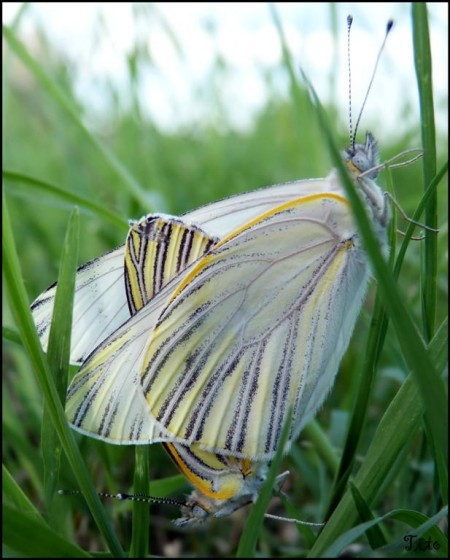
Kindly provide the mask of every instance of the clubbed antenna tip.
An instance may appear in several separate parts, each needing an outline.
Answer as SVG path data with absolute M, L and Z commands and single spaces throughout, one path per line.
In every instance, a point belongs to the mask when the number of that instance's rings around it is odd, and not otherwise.
M 386 27 L 386 31 L 384 39 L 378 53 L 371 79 L 356 122 L 355 127 L 353 131 L 352 116 L 351 89 L 351 75 L 350 52 L 350 30 L 353 18 L 350 14 L 347 18 L 348 44 L 348 64 L 349 86 L 349 121 L 350 143 L 350 150 L 354 152 L 355 142 L 360 120 L 376 73 L 381 54 L 384 48 L 388 36 L 394 24 L 393 20 L 388 20 Z

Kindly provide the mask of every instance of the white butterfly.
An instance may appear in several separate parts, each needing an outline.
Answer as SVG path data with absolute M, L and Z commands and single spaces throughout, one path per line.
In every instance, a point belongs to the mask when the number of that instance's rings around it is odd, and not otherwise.
M 78 269 L 73 315 L 71 360 L 82 365 L 69 387 L 65 410 L 72 427 L 85 434 L 116 444 L 149 444 L 162 441 L 170 456 L 196 489 L 182 509 L 178 525 L 191 525 L 210 517 L 223 517 L 247 503 L 256 501 L 289 414 L 292 410 L 288 447 L 314 415 L 330 391 L 360 311 L 371 272 L 340 178 L 334 170 L 326 178 L 301 181 L 261 189 L 212 203 L 179 218 L 154 213 L 132 224 L 125 245 Z M 386 256 L 389 210 L 383 193 L 374 181 L 379 167 L 377 145 L 369 132 L 364 145 L 354 143 L 357 125 L 343 159 L 353 179 Z M 31 305 L 44 350 L 47 346 L 55 289 L 53 285 Z M 276 486 L 283 482 L 284 474 L 278 476 Z
M 182 524 L 210 515 L 221 516 L 256 498 L 290 406 L 294 413 L 289 439 L 290 443 L 320 407 L 333 384 L 342 355 L 346 349 L 363 300 L 370 271 L 340 180 L 334 171 L 325 179 L 301 181 L 264 189 L 218 201 L 179 218 L 153 214 L 132 225 L 125 245 L 78 269 L 73 322 L 71 360 L 83 363 L 68 391 L 66 412 L 73 427 L 85 434 L 117 444 L 167 442 L 166 449 L 197 489 Z M 379 186 L 364 173 L 378 165 L 375 140 L 369 133 L 364 144 L 345 154 L 382 245 L 386 246 L 387 205 Z M 55 286 L 35 300 L 31 308 L 45 349 L 47 343 Z

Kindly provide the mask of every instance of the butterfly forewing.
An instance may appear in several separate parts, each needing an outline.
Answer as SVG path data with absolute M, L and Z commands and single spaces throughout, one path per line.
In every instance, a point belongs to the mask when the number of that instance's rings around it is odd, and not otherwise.
M 72 426 L 83 433 L 117 444 L 148 443 L 159 440 L 155 424 L 143 395 L 140 383 L 140 372 L 149 337 L 162 309 L 170 295 L 170 291 L 159 293 L 152 303 L 145 307 L 139 315 L 135 315 L 117 330 L 91 354 L 73 379 L 68 391 L 66 403 L 66 415 Z
M 123 265 L 125 252 L 123 246 L 85 264 L 77 270 L 73 310 L 73 316 L 70 359 L 71 363 L 82 363 L 92 350 L 130 317 L 126 297 L 123 279 Z M 53 311 L 56 288 L 55 283 L 32 303 L 31 309 L 43 349 L 47 350 L 48 341 Z
M 267 212 L 236 231 L 221 242 L 196 264 L 174 292 L 154 329 L 144 362 L 141 383 L 152 415 L 171 434 L 189 443 L 196 442 L 207 449 L 242 457 L 265 459 L 273 456 L 287 410 L 292 406 L 295 414 L 291 437 L 295 436 L 322 403 L 332 383 L 341 357 L 348 343 L 364 292 L 368 274 L 366 263 L 355 243 L 355 230 L 345 198 L 334 194 L 306 196 Z
M 135 297 L 137 303 L 144 304 L 136 289 L 130 293 L 133 284 L 127 281 L 127 294 L 124 284 L 124 260 L 127 248 L 123 245 L 118 248 L 81 266 L 77 271 L 73 312 L 71 339 L 71 363 L 81 364 L 89 354 L 130 317 L 129 309 L 133 310 L 132 302 Z M 207 239 L 223 237 L 270 208 L 297 197 L 301 193 L 323 192 L 330 189 L 330 182 L 326 179 L 313 179 L 283 184 L 233 196 L 207 205 L 184 215 L 181 219 L 185 227 L 196 231 L 200 228 L 205 230 L 196 240 L 201 244 L 202 234 Z M 37 327 L 42 347 L 46 352 L 53 310 L 56 284 L 53 284 L 34 301 L 31 307 L 34 321 Z M 153 289 L 149 283 L 140 290 L 149 300 Z M 139 243 L 139 232 L 135 230 L 130 243 Z M 132 268 L 133 264 L 130 258 L 128 273 L 134 279 Z M 150 215 L 137 222 L 142 226 L 145 220 L 155 216 Z M 152 259 L 146 258 L 147 266 L 152 267 Z M 178 220 L 167 215 L 165 218 L 173 222 Z M 139 273 L 145 279 L 145 272 L 143 268 Z M 136 266 L 143 267 L 143 262 L 139 261 Z M 172 275 L 166 273 L 166 279 Z
M 341 192 L 340 184 L 336 181 L 331 181 L 327 179 L 309 179 L 261 188 L 253 191 L 232 196 L 204 206 L 190 212 L 181 217 L 184 223 L 197 225 L 209 234 L 223 238 L 252 220 L 272 209 L 284 203 L 306 195 L 332 191 L 337 193 Z
M 152 299 L 162 287 L 189 265 L 205 254 L 218 240 L 208 236 L 196 226 L 187 226 L 179 220 L 156 216 L 148 216 L 131 227 L 126 243 L 125 272 L 128 299 L 132 316 Z M 238 459 L 203 450 L 196 444 L 188 446 L 175 442 L 165 444 L 165 449 L 177 466 L 186 476 L 196 489 L 190 497 L 191 506 L 187 508 L 178 524 L 189 525 L 196 522 L 198 516 L 228 514 L 254 498 L 256 490 L 262 483 L 263 465 L 254 464 L 247 459 Z M 138 400 L 144 399 L 142 391 Z M 150 415 L 147 409 L 147 422 Z

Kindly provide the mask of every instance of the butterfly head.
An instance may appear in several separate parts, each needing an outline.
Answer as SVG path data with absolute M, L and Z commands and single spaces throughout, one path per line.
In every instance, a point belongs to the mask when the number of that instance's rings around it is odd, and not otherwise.
M 205 492 L 205 485 L 197 485 L 181 509 L 182 517 L 173 522 L 179 527 L 194 527 L 202 524 L 212 518 L 218 518 L 225 517 L 244 506 L 255 502 L 267 475 L 268 463 L 264 462 L 252 462 L 245 460 L 236 460 L 239 465 L 246 465 L 245 471 L 237 469 L 224 467 L 221 471 L 215 473 L 213 483 L 217 488 L 218 492 Z M 225 497 L 223 490 L 226 485 L 233 488 L 233 493 Z M 235 458 L 230 458 L 233 463 Z
M 363 172 L 369 179 L 374 179 L 378 176 L 379 162 L 379 153 L 377 143 L 375 139 L 371 133 L 367 131 L 365 144 L 357 144 L 353 143 L 350 147 L 343 152 L 343 158 L 347 168 L 357 176 L 361 175 Z

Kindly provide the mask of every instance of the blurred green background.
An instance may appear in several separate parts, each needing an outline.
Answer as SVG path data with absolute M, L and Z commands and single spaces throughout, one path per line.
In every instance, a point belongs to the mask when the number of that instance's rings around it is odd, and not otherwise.
M 240 128 L 228 120 L 227 106 L 241 101 L 227 98 L 228 81 L 234 69 L 218 51 L 209 78 L 194 89 L 202 109 L 197 117 L 176 127 L 164 127 L 142 107 L 139 85 L 150 69 L 158 74 L 157 52 L 151 52 L 135 38 L 124 57 L 125 87 L 99 78 L 97 95 L 104 96 L 107 111 L 96 117 L 90 109 L 90 100 L 76 94 L 76 83 L 83 69 L 56 50 L 43 25 L 30 29 L 27 23 L 29 5 L 25 4 L 9 27 L 21 45 L 6 42 L 3 57 L 3 155 L 4 185 L 22 272 L 30 302 L 56 279 L 67 222 L 73 203 L 64 193 L 72 193 L 94 202 L 117 217 L 116 222 L 81 205 L 79 265 L 125 242 L 128 220 L 156 210 L 177 215 L 219 198 L 271 184 L 326 175 L 332 165 L 306 91 L 291 85 L 283 92 L 277 84 L 280 78 L 289 84 L 288 67 L 281 57 L 277 66 L 259 71 L 266 90 L 266 102 L 256 111 L 250 124 Z M 42 462 L 39 449 L 42 399 L 24 351 L 9 334 L 3 348 L 4 404 L 3 446 L 4 462 L 28 497 L 41 509 L 43 486 Z M 166 555 L 226 556 L 234 552 L 245 514 L 242 510 L 231 519 L 216 521 L 206 533 L 180 534 L 167 522 L 175 513 L 165 506 L 152 507 L 151 553 Z M 318 417 L 334 448 L 341 448 L 357 382 L 355 371 L 360 367 L 373 297 L 371 290 L 333 391 Z M 285 465 L 294 473 L 286 489 L 304 519 L 322 520 L 333 481 L 324 462 L 307 440 L 293 450 Z M 403 458 L 385 503 L 393 507 L 408 507 L 432 511 L 435 503 L 432 460 L 420 434 L 412 445 L 413 455 Z M 80 436 L 80 444 L 99 490 L 127 491 L 132 483 L 133 449 L 112 447 Z M 368 411 L 368 421 L 361 452 L 368 446 L 378 421 L 406 375 L 394 334 L 388 338 Z M 399 110 L 399 120 L 416 123 L 394 136 L 385 134 L 383 121 L 363 118 L 361 136 L 368 127 L 378 138 L 383 161 L 406 149 L 421 146 L 420 117 L 408 103 Z M 102 550 L 103 544 L 81 499 L 61 498 L 59 527 L 87 550 Z M 309 540 L 290 525 L 269 523 L 260 540 L 260 551 L 268 555 L 304 555 Z M 437 325 L 445 318 L 447 305 L 447 189 L 443 183 L 439 188 L 438 310 Z M 420 280 L 421 242 L 411 243 L 399 282 L 416 320 L 421 323 Z M 406 214 L 412 214 L 423 192 L 420 162 L 393 172 L 396 198 Z M 140 4 L 131 16 L 149 26 L 156 20 L 166 31 L 168 41 L 176 45 L 182 61 L 184 47 L 170 25 L 154 5 Z M 341 147 L 349 142 L 345 115 L 332 99 L 336 78 L 331 71 L 328 114 Z M 160 446 L 151 448 L 151 479 L 178 474 Z M 328 4 L 329 34 L 344 44 L 345 14 L 341 6 Z M 115 513 L 115 527 L 122 543 L 129 539 L 129 504 L 107 503 Z M 438 127 L 438 170 L 444 161 L 448 145 L 445 127 Z M 7 298 L 4 298 L 3 325 L 14 329 Z M 62 467 L 62 487 L 75 487 L 66 464 Z M 390 89 L 388 84 L 375 81 L 371 96 Z M 49 183 L 62 191 L 58 196 L 49 191 Z M 204 23 L 214 41 L 214 26 Z M 358 81 L 358 71 L 353 69 L 353 80 Z M 382 39 L 384 21 L 379 24 Z M 188 490 L 187 483 L 177 493 Z M 414 90 L 414 83 L 403 85 Z M 124 99 L 122 88 L 130 95 Z

